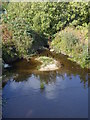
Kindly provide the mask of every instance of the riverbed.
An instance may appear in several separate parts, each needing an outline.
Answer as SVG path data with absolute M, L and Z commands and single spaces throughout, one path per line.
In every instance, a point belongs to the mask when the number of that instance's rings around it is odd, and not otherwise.
M 49 56 L 61 62 L 62 66 L 60 69 L 53 71 L 40 71 L 36 70 L 36 67 L 41 64 L 33 59 L 37 58 L 36 57 L 35 55 L 31 60 L 27 62 L 26 60 L 20 60 L 15 63 L 5 70 L 3 74 L 3 88 L 2 93 L 3 103 L 2 110 L 3 118 L 88 118 L 88 83 L 89 85 L 88 76 L 88 69 L 83 69 L 77 64 L 67 59 L 67 56 L 61 54 L 57 54 L 46 50 L 41 53 L 37 56 L 43 55 L 44 56 Z M 40 86 L 43 82 L 44 87 L 42 90 Z

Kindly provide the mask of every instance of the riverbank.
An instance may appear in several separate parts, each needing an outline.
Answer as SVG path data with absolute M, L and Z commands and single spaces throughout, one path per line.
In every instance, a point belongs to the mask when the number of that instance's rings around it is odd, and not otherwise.
M 51 50 L 55 51 L 56 53 L 60 53 L 68 56 L 69 57 L 68 59 L 77 63 L 83 68 L 88 68 L 89 70 L 90 66 L 90 57 L 88 51 L 88 29 L 86 28 L 79 29 L 75 28 L 68 27 L 58 33 L 56 35 L 54 39 L 51 44 Z
M 89 16 L 88 9 L 88 3 L 75 3 L 69 2 L 68 4 L 64 3 L 50 3 L 45 2 L 47 3 L 42 2 L 44 3 L 38 3 L 37 5 L 34 3 L 10 3 L 6 4 L 4 3 L 3 2 L 2 7 L 4 11 L 3 13 L 2 11 L 2 57 L 4 62 L 8 64 L 10 64 L 14 62 L 18 59 L 24 58 L 28 59 L 35 54 L 37 54 L 38 50 L 44 47 L 48 47 L 49 49 L 49 43 L 53 40 L 51 45 L 55 52 L 62 53 L 69 56 L 71 60 L 76 62 L 82 66 L 83 68 L 86 67 L 88 68 L 90 58 L 87 51 L 88 47 L 88 27 L 89 23 L 88 16 Z M 17 12 L 18 7 L 19 8 L 19 12 Z M 45 9 L 42 9 L 44 5 Z M 63 12 L 65 12 L 65 16 L 64 14 Z M 23 9 L 26 8 L 27 6 L 27 9 Z M 69 27 L 72 26 L 73 28 Z

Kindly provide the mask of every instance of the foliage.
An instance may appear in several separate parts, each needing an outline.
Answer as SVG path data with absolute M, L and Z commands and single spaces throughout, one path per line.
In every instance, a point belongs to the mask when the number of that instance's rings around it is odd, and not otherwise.
M 5 60 L 7 55 L 7 59 L 16 56 L 20 58 L 32 55 L 33 54 L 40 48 L 46 45 L 47 44 L 47 40 L 46 38 L 51 36 L 54 37 L 56 33 L 56 35 L 55 39 L 52 43 L 52 45 L 56 51 L 63 51 L 63 52 L 72 56 L 76 55 L 74 51 L 77 51 L 77 56 L 83 56 L 83 62 L 88 65 L 88 62 L 86 62 L 89 58 L 86 51 L 87 51 L 87 33 L 86 35 L 87 30 L 81 28 L 87 27 L 89 22 L 89 11 L 88 13 L 89 6 L 87 2 L 32 2 L 26 3 L 28 2 L 23 3 L 19 2 L 13 3 L 12 2 L 8 4 L 4 3 L 1 5 L 6 9 L 7 13 L 2 15 L 2 20 L 3 28 L 2 26 L 3 36 L 3 59 Z M 59 35 L 58 31 L 62 30 L 67 26 L 75 26 L 78 30 L 67 29 L 67 31 L 62 31 Z M 80 27 L 83 26 L 85 27 Z M 11 49 L 13 48 L 14 50 Z M 78 57 L 76 58 L 79 59 Z
M 68 25 L 79 26 L 77 25 L 82 26 L 80 25 L 86 26 L 89 22 L 89 14 L 88 10 L 89 6 L 88 3 L 84 2 L 51 2 L 40 2 L 22 3 L 18 2 L 20 3 L 9 3 L 8 6 L 7 11 L 8 15 L 4 18 L 4 22 L 9 22 L 13 21 L 18 18 L 22 18 L 27 26 L 27 27 L 32 29 L 37 32 L 45 34 L 47 36 L 53 35 L 54 34 L 58 31 L 62 29 L 66 26 Z
M 46 44 L 47 44 L 46 38 L 42 35 L 37 33 L 32 30 L 31 29 L 28 23 L 26 22 L 25 21 L 22 17 L 23 16 L 18 17 L 14 16 L 15 17 L 14 19 L 12 14 L 10 17 L 10 21 L 8 16 L 13 12 L 10 12 L 10 14 L 8 10 L 8 15 L 3 15 L 2 18 L 3 25 L 2 26 L 3 38 L 2 36 L 3 40 L 3 50 L 2 48 L 3 53 L 3 57 L 4 61 L 9 62 L 8 59 L 8 57 L 11 58 L 11 62 L 12 60 L 16 55 L 19 58 L 26 58 L 29 54 L 29 56 L 33 54 L 38 49 Z M 17 11 L 15 14 L 17 15 Z M 22 14 L 21 12 L 20 15 Z
M 14 42 L 8 41 L 7 43 L 3 43 L 2 48 L 2 54 L 3 52 L 2 57 L 4 61 L 4 62 L 8 63 L 12 62 L 16 60 L 17 60 L 18 56 L 18 54 L 16 50 L 16 48 Z M 10 61 L 11 62 L 9 62 L 9 61 Z
M 44 83 L 42 81 L 40 84 L 40 89 L 44 89 L 45 87 L 44 88 Z
M 57 52 L 60 52 L 65 54 L 71 57 L 69 59 L 78 63 L 83 67 L 87 67 L 88 68 L 90 64 L 90 58 L 88 52 L 88 38 L 87 33 L 88 35 L 88 30 L 84 28 L 84 31 L 75 29 L 76 28 L 72 28 L 68 27 L 69 28 L 66 28 L 60 32 L 56 34 L 56 36 L 54 40 L 52 41 L 51 45 L 53 49 Z
M 36 59 L 40 61 L 44 64 L 42 65 L 45 66 L 49 64 L 53 64 L 54 63 L 54 59 L 50 57 L 42 56 L 41 56 Z

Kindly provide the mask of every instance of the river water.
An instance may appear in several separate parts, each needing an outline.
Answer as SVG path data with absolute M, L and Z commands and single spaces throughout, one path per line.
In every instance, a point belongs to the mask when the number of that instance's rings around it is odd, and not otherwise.
M 3 74 L 3 92 L 2 90 L 3 103 L 2 110 L 3 118 L 88 118 L 88 71 L 87 69 L 83 69 L 78 65 L 77 64 L 72 62 L 67 59 L 67 56 L 60 54 L 51 53 L 47 51 L 43 51 L 40 55 L 50 56 L 54 58 L 62 63 L 62 68 L 56 71 L 44 72 L 40 72 L 36 70 L 36 68 L 39 63 L 33 59 L 27 62 L 26 60 L 21 60 L 15 63 L 14 63 L 12 67 L 5 70 Z M 45 89 L 40 89 L 40 86 L 43 82 L 44 88 Z

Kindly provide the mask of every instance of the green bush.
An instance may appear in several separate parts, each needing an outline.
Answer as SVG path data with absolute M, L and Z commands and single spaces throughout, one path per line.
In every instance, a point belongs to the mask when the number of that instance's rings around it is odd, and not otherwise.
M 47 44 L 47 40 L 46 37 L 50 36 L 54 36 L 57 32 L 63 29 L 68 25 L 77 27 L 77 29 L 80 29 L 80 26 L 87 26 L 89 22 L 89 13 L 88 11 L 89 7 L 88 3 L 84 2 L 39 2 L 30 2 L 20 3 L 22 2 L 14 3 L 10 2 L 9 4 L 3 3 L 3 8 L 5 8 L 7 12 L 7 14 L 3 14 L 2 17 L 2 24 L 8 29 L 3 28 L 3 58 L 7 56 L 7 51 L 9 51 L 8 55 L 13 56 L 12 54 L 16 53 L 19 58 L 34 54 L 37 49 L 42 47 Z M 58 35 L 57 34 L 55 40 L 52 44 L 56 43 L 55 44 L 53 47 L 58 51 L 63 51 L 67 53 L 67 54 L 71 54 L 70 52 L 72 52 L 72 55 L 73 57 L 74 51 L 78 43 L 78 39 L 80 39 L 80 37 L 77 32 L 76 33 L 71 31 L 69 32 L 65 32 L 65 30 L 62 34 Z M 12 47 L 14 46 L 15 47 L 15 51 L 14 52 L 10 49 L 8 49 Z M 9 42 L 7 43 L 6 41 L 11 41 L 13 42 L 13 46 L 11 46 L 11 43 Z M 87 35 L 84 37 L 86 37 L 85 40 L 86 42 Z M 83 42 L 82 43 L 84 42 L 83 36 L 82 38 Z M 5 47 L 8 45 L 10 47 Z M 56 39 L 57 37 L 57 41 Z
M 18 51 L 17 53 L 16 48 L 14 42 L 8 41 L 7 43 L 3 43 L 2 46 L 2 54 L 3 52 L 2 57 L 4 61 L 4 62 L 8 63 L 12 62 L 11 63 L 17 60 L 18 58 Z
M 15 22 L 15 20 L 11 23 L 6 26 L 7 29 L 3 28 L 3 45 L 2 43 L 3 49 L 2 47 L 3 55 L 3 60 L 6 62 L 8 62 L 8 57 L 11 58 L 11 62 L 12 60 L 13 59 L 16 55 L 19 58 L 28 58 L 29 55 L 29 57 L 33 54 L 40 48 L 47 44 L 47 40 L 42 36 L 44 35 L 40 35 L 35 32 L 31 30 L 26 29 L 26 25 L 23 20 L 19 19 L 18 18 Z M 13 55 L 15 54 L 15 56 Z
M 62 40 L 61 44 L 62 48 L 60 49 L 63 49 L 64 47 L 65 51 L 70 51 L 70 53 L 75 45 L 76 47 L 77 42 L 78 44 L 78 39 L 73 33 L 63 32 L 65 33 L 61 33 L 61 40 Z
M 86 36 L 88 31 L 86 29 L 86 33 L 85 31 L 81 32 L 81 30 L 79 30 L 71 28 L 67 27 L 69 28 L 64 28 L 66 29 L 62 31 L 58 33 L 57 32 L 55 39 L 52 41 L 51 46 L 56 52 L 60 53 L 60 52 L 65 54 L 69 56 L 70 57 L 69 59 L 76 62 L 82 66 L 82 67 L 86 67 L 89 68 L 90 66 L 90 57 L 88 53 L 88 43 L 87 38 Z
M 65 30 L 58 33 L 57 33 L 55 38 L 53 42 L 52 40 L 52 46 L 58 50 L 60 53 L 60 51 L 71 52 L 73 50 L 74 46 L 75 46 L 79 43 L 79 39 L 78 38 L 72 31 L 72 30 L 75 31 L 73 29 L 68 31 L 68 28 L 65 29 Z
M 9 3 L 7 8 L 6 6 L 7 12 L 7 16 L 4 16 L 4 19 L 3 19 L 5 23 L 9 23 L 9 22 L 13 21 L 18 18 L 22 18 L 27 26 L 27 27 L 32 29 L 37 32 L 45 34 L 47 36 L 53 35 L 54 34 L 58 31 L 59 31 L 65 27 L 69 25 L 74 26 L 86 26 L 89 22 L 89 6 L 87 2 L 54 2 L 38 2 L 22 3 L 18 2 L 20 3 Z
M 28 56 L 30 56 L 36 52 L 37 50 L 38 49 L 47 44 L 47 40 L 46 39 L 43 35 L 44 34 L 39 34 L 35 32 L 32 30 L 31 29 L 29 23 L 28 23 L 25 21 L 24 16 L 27 13 L 22 14 L 22 9 L 19 15 L 16 10 L 11 12 L 12 11 L 8 11 L 12 9 L 9 9 L 9 4 L 8 7 L 7 15 L 5 14 L 2 15 L 2 26 L 3 38 L 2 36 L 3 40 L 3 59 L 4 61 L 9 63 L 13 61 L 14 57 L 22 58 L 22 57 L 24 58 L 28 58 Z M 9 59 L 8 61 L 8 57 L 12 59 L 11 60 Z M 16 16 L 20 15 L 19 16 L 19 17 Z M 16 3 L 15 5 L 17 5 Z M 22 17 L 23 17 L 24 17 L 23 19 Z M 14 55 L 15 53 L 15 57 Z M 17 53 L 17 57 L 16 56 Z M 13 15 L 14 14 L 16 15 Z

